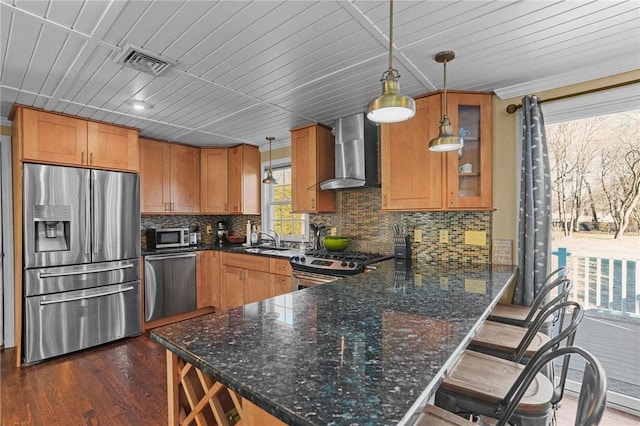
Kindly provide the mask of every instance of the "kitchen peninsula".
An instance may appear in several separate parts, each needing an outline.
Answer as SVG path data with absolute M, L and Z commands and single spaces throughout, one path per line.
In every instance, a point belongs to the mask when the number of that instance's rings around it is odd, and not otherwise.
M 215 418 L 209 410 L 235 415 L 234 405 L 241 418 L 246 407 L 246 424 L 252 424 L 250 411 L 292 425 L 359 424 L 413 424 L 421 408 L 435 391 L 446 370 L 468 342 L 478 325 L 497 302 L 514 276 L 515 267 L 491 265 L 451 264 L 408 265 L 390 260 L 375 264 L 377 270 L 225 311 L 206 315 L 155 329 L 151 334 L 152 339 L 167 348 L 168 363 L 169 424 L 179 424 L 179 416 L 197 415 L 206 420 Z M 224 388 L 230 389 L 225 408 L 220 399 L 207 400 Z

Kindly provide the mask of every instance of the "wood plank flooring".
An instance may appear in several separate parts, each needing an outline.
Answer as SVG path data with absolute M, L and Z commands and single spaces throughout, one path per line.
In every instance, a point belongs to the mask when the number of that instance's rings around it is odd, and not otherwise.
M 0 352 L 0 425 L 8 426 L 19 425 L 128 426 L 167 425 L 166 386 L 166 362 L 164 349 L 149 339 L 147 335 L 142 335 L 65 356 L 28 367 L 15 368 L 15 349 L 5 349 Z M 640 425 L 640 418 L 608 408 L 600 426 Z M 565 397 L 562 407 L 557 414 L 557 426 L 573 425 L 576 403 L 575 398 Z
M 161 425 L 167 424 L 166 362 L 164 349 L 143 335 L 72 354 L 27 367 L 15 368 L 15 349 L 2 350 L 0 358 L 1 376 L 0 380 L 1 410 L 0 424 L 5 425 Z

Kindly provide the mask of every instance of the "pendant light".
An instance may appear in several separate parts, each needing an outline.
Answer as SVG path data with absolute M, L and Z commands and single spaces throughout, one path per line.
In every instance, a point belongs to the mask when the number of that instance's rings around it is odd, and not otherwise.
M 265 138 L 269 141 L 269 169 L 267 173 L 267 176 L 263 179 L 262 183 L 267 184 L 277 184 L 277 180 L 273 177 L 272 172 L 272 161 L 271 157 L 272 153 L 272 142 L 275 138 L 270 136 Z
M 435 57 L 436 62 L 444 64 L 444 91 L 442 100 L 443 104 L 443 116 L 439 130 L 439 136 L 433 139 L 429 143 L 429 150 L 434 151 L 441 152 L 458 150 L 463 147 L 463 139 L 454 135 L 450 121 L 447 115 L 447 101 L 446 78 L 446 64 L 455 58 L 455 53 L 452 51 L 444 51 L 437 54 Z
M 382 95 L 369 103 L 367 117 L 371 121 L 379 123 L 389 123 L 403 121 L 407 120 L 415 115 L 416 107 L 415 101 L 411 97 L 400 94 L 398 80 L 400 77 L 399 73 L 392 66 L 393 28 L 393 0 L 390 0 L 390 15 L 389 44 L 389 69 L 383 73 L 380 81 L 382 82 Z

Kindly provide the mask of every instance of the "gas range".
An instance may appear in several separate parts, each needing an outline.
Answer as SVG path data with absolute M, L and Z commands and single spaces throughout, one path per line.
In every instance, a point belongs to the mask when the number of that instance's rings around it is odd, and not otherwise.
M 393 255 L 387 255 L 379 253 L 363 252 L 341 252 L 319 251 L 311 251 L 301 255 L 297 255 L 289 259 L 294 271 L 300 271 L 339 276 L 353 275 L 364 272 L 366 266 L 384 260 L 393 258 Z

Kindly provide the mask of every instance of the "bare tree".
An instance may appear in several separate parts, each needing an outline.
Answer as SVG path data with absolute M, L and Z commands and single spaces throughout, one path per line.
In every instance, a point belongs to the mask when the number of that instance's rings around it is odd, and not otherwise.
M 640 110 L 620 115 L 615 127 L 610 130 L 611 141 L 601 148 L 601 165 L 600 182 L 607 199 L 610 211 L 616 227 L 615 239 L 621 237 L 629 224 L 631 216 L 640 200 Z
M 569 121 L 547 126 L 546 130 L 554 178 L 553 184 L 556 192 L 556 208 L 564 235 L 569 236 L 573 230 L 578 230 L 578 220 L 583 211 L 583 205 L 587 197 L 591 203 L 592 214 L 597 219 L 593 204 L 594 199 L 589 181 L 597 145 L 597 135 L 605 123 L 604 117 L 593 117 L 588 119 Z

